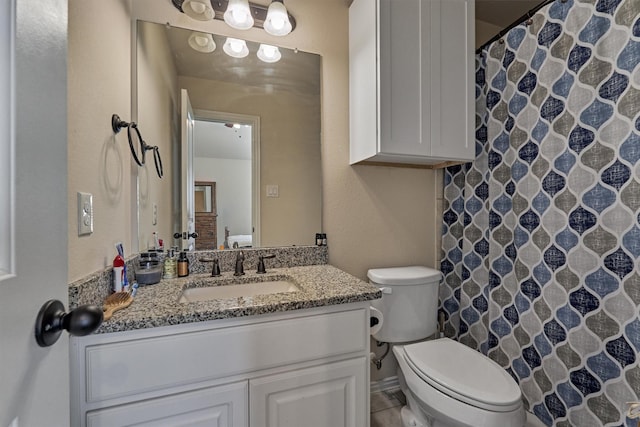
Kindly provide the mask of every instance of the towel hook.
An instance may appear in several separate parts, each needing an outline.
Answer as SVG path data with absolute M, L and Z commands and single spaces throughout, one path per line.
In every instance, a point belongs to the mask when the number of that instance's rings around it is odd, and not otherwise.
M 163 178 L 163 167 L 158 146 L 149 146 L 143 139 L 136 123 L 132 122 L 128 123 L 120 119 L 120 118 L 117 114 L 113 114 L 111 122 L 114 133 L 119 133 L 121 129 L 125 127 L 127 128 L 128 138 L 130 149 L 135 162 L 140 166 L 145 165 L 146 151 L 153 150 L 155 168 L 159 178 Z M 137 138 L 140 149 L 140 156 L 136 151 L 133 140 Z
M 136 163 L 140 166 L 144 165 L 145 159 L 146 145 L 143 140 L 135 122 L 128 123 L 120 119 L 120 118 L 117 114 L 113 114 L 111 122 L 114 133 L 119 133 L 121 129 L 125 127 L 127 128 L 128 138 L 131 153 Z M 134 136 L 132 136 L 132 129 L 136 130 L 135 131 L 135 137 L 137 137 L 141 155 L 142 161 L 136 152 L 133 141 Z

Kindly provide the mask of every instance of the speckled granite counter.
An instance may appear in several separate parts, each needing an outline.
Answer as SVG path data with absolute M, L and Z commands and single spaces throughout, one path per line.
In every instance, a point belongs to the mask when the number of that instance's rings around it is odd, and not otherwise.
M 157 284 L 140 288 L 133 303 L 127 308 L 116 312 L 110 320 L 103 323 L 96 333 L 106 333 L 220 319 L 240 317 L 371 300 L 382 297 L 379 289 L 328 264 L 307 266 L 284 268 L 268 268 L 267 274 L 259 275 L 252 271 L 241 277 L 235 277 L 232 272 L 224 272 L 221 277 L 213 278 L 206 273 L 194 274 L 184 278 L 163 280 Z M 184 288 L 255 282 L 280 279 L 284 277 L 297 285 L 301 291 L 246 297 L 239 297 L 187 303 L 178 302 Z

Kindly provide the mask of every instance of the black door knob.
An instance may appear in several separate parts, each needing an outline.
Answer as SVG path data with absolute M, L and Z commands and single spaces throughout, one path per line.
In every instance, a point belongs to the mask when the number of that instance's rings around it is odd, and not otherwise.
M 194 238 L 194 239 L 199 237 L 199 234 L 196 232 L 191 233 L 185 232 L 179 233 L 181 232 L 177 232 L 172 236 L 176 239 L 180 239 L 181 238 L 186 240 L 190 238 Z
M 35 331 L 35 337 L 38 344 L 42 347 L 50 346 L 58 340 L 63 330 L 67 330 L 71 335 L 78 336 L 84 336 L 92 333 L 100 326 L 103 320 L 103 310 L 97 306 L 91 305 L 83 305 L 65 314 L 63 303 L 57 300 L 50 300 L 41 307 L 36 320 Z

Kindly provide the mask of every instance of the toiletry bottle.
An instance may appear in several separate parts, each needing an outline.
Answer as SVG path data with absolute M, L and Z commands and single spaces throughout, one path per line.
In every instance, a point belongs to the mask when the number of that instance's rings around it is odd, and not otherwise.
M 113 261 L 113 292 L 120 292 L 123 290 L 124 274 L 124 268 L 125 264 L 123 259 L 120 255 L 116 255 Z
M 167 255 L 165 261 L 164 260 L 163 277 L 165 279 L 171 279 L 176 277 L 176 262 L 173 249 L 169 249 L 171 250 L 167 250 Z
M 186 252 L 182 251 L 184 252 L 181 252 L 179 258 L 177 262 L 177 267 L 178 277 L 185 277 L 189 275 L 189 263 Z

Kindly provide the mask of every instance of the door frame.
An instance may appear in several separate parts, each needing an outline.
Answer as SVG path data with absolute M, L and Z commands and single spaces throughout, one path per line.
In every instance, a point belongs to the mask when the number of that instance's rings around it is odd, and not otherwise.
M 252 207 L 252 247 L 261 247 L 261 227 L 260 223 L 261 199 L 260 174 L 261 170 L 260 165 L 260 117 L 258 116 L 215 111 L 199 109 L 194 109 L 194 114 L 195 120 L 225 123 L 231 122 L 252 126 L 252 181 L 251 195 Z

